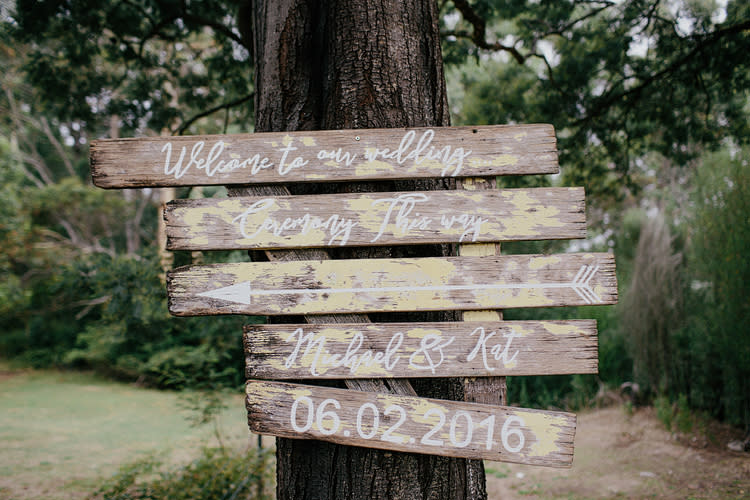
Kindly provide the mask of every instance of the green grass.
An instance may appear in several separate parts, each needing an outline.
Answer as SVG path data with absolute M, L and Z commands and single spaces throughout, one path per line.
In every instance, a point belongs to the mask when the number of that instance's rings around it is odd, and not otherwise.
M 48 372 L 9 372 L 0 364 L 0 498 L 79 498 L 93 491 L 101 478 L 114 474 L 121 465 L 143 458 L 157 455 L 168 463 L 183 463 L 189 461 L 207 444 L 216 445 L 212 426 L 191 427 L 187 418 L 191 413 L 180 404 L 179 394 L 142 388 L 106 381 L 89 374 Z M 247 444 L 249 436 L 242 396 L 238 394 L 228 400 L 229 407 L 219 415 L 218 424 L 226 445 L 241 446 Z

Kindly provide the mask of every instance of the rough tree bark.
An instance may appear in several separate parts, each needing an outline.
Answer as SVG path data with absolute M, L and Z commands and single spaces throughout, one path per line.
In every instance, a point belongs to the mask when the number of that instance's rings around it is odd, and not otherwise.
M 434 0 L 254 0 L 252 27 L 256 78 L 256 131 L 313 130 L 450 125 L 438 30 L 438 9 Z M 314 441 L 279 439 L 277 443 L 277 499 L 282 500 L 326 499 L 367 500 L 405 498 L 412 500 L 486 499 L 484 472 L 481 462 L 340 446 Z M 371 191 L 429 189 L 454 189 L 456 184 L 449 180 L 287 186 L 293 194 L 351 191 Z M 424 246 L 370 249 L 339 249 L 329 252 L 331 258 L 446 255 L 450 246 Z M 460 400 L 464 398 L 462 380 L 412 380 L 412 384 L 418 395 Z M 428 314 L 386 315 L 370 315 L 374 321 L 415 321 L 456 319 L 457 315 Z M 298 259 L 301 255 L 276 252 L 266 255 L 273 259 Z M 230 195 L 255 194 L 262 192 L 248 188 L 230 190 Z M 320 250 L 311 252 L 307 258 L 320 258 Z M 389 390 L 386 384 L 376 390 Z M 305 318 L 313 322 L 321 318 Z

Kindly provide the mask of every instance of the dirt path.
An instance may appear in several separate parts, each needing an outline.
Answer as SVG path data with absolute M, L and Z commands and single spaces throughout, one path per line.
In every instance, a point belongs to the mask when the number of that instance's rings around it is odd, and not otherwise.
M 726 447 L 729 429 L 719 427 L 708 429 L 704 436 L 677 436 L 665 430 L 650 408 L 637 410 L 633 415 L 628 416 L 621 406 L 579 413 L 573 467 L 569 469 L 556 469 L 490 462 L 486 463 L 489 498 L 493 500 L 548 498 L 592 499 L 607 498 L 664 498 L 669 499 L 702 498 L 750 499 L 750 453 L 730 452 Z

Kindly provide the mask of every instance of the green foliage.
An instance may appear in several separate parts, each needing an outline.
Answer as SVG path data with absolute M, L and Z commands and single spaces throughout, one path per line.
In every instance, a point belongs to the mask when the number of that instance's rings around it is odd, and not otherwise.
M 189 126 L 199 115 L 211 109 L 225 111 L 232 107 L 227 104 L 244 99 L 245 103 L 252 92 L 248 44 L 239 33 L 235 18 L 238 14 L 237 3 L 216 1 L 191 3 L 142 0 L 131 2 L 94 2 L 90 1 L 60 2 L 56 0 L 18 0 L 10 31 L 17 42 L 26 46 L 24 68 L 31 83 L 39 90 L 42 105 L 61 120 L 80 120 L 92 128 L 97 124 L 106 128 L 109 116 L 118 116 L 125 132 L 129 134 L 150 130 L 160 131 L 167 128 L 173 131 Z M 248 105 L 231 110 L 233 120 L 249 125 Z M 220 129 L 228 116 L 221 115 L 210 126 Z
M 460 65 L 461 70 L 447 73 L 460 79 L 464 100 L 462 105 L 453 107 L 457 123 L 552 123 L 556 127 L 565 184 L 586 186 L 588 195 L 622 200 L 625 186 L 634 191 L 640 188 L 631 176 L 641 158 L 649 152 L 658 152 L 680 165 L 700 154 L 704 148 L 717 148 L 727 136 L 743 144 L 750 136 L 750 123 L 746 109 L 750 79 L 746 54 L 750 43 L 750 6 L 744 1 L 729 1 L 724 13 L 715 2 L 683 2 L 677 7 L 654 1 L 593 2 L 578 0 L 567 2 L 461 2 L 461 16 L 449 1 L 445 5 L 443 52 L 448 63 Z M 472 20 L 471 10 L 482 22 Z
M 30 299 L 30 293 L 24 288 L 21 271 L 25 271 L 27 267 L 21 264 L 29 249 L 31 233 L 31 223 L 29 215 L 23 209 L 23 191 L 17 189 L 22 182 L 23 175 L 20 163 L 16 157 L 12 154 L 10 145 L 4 137 L 0 137 L 0 204 L 0 244 L 4 250 L 0 254 L 0 318 L 6 318 L 16 310 L 26 308 Z M 0 326 L 8 326 L 4 321 L 0 319 Z
M 691 283 L 690 292 L 695 306 L 689 320 L 692 327 L 683 334 L 697 346 L 693 362 L 713 380 L 706 380 L 706 394 L 694 394 L 696 390 L 686 391 L 693 401 L 696 395 L 701 402 L 700 407 L 713 411 L 734 423 L 750 426 L 750 343 L 747 336 L 750 331 L 750 295 L 747 290 L 750 279 L 750 263 L 746 255 L 750 247 L 750 149 L 740 149 L 733 152 L 725 151 L 707 156 L 697 170 L 694 196 L 695 214 L 691 221 Z
M 667 430 L 671 430 L 673 421 L 673 408 L 667 395 L 661 395 L 654 399 L 654 407 L 657 413 L 657 417 Z
M 667 395 L 661 395 L 655 398 L 654 405 L 657 415 L 657 417 L 667 430 L 679 432 L 684 434 L 691 433 L 694 427 L 694 417 L 687 398 L 686 394 L 680 394 L 673 404 Z
M 687 396 L 684 394 L 680 394 L 676 403 L 676 411 L 675 424 L 678 431 L 682 433 L 690 433 L 693 429 L 693 417 L 689 405 Z
M 166 292 L 161 276 L 158 255 L 148 254 L 141 257 L 94 254 L 63 265 L 46 280 L 38 282 L 31 290 L 32 295 L 28 310 L 18 311 L 17 319 L 24 321 L 25 327 L 18 334 L 1 337 L 0 352 L 3 356 L 16 358 L 37 367 L 62 366 L 88 367 L 115 377 L 141 381 L 164 388 L 190 388 L 207 390 L 241 385 L 243 379 L 241 329 L 243 318 L 173 318 L 167 313 Z
M 154 459 L 146 459 L 122 467 L 119 473 L 101 486 L 93 497 L 105 500 L 154 499 L 197 500 L 232 499 L 263 500 L 273 498 L 268 492 L 273 481 L 272 476 L 273 466 L 271 453 L 267 450 L 250 450 L 240 453 L 222 449 L 205 448 L 200 457 L 186 466 L 175 470 L 160 471 L 161 464 Z

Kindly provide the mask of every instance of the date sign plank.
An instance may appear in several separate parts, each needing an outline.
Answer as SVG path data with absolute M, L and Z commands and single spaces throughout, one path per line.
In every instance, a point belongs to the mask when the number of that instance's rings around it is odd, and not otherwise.
M 106 139 L 92 142 L 90 161 L 94 185 L 104 188 L 285 183 L 302 182 L 332 182 L 389 179 L 426 178 L 558 173 L 559 169 L 554 131 L 552 125 L 492 126 L 395 129 L 369 129 L 326 131 L 280 132 L 228 135 L 166 137 L 127 139 Z
M 253 432 L 280 437 L 323 440 L 340 444 L 407 452 L 558 467 L 570 467 L 572 463 L 576 416 L 569 413 L 522 409 L 453 401 L 384 394 L 256 380 L 247 382 L 246 390 L 249 427 Z
M 584 238 L 586 230 L 583 188 L 538 188 L 534 189 L 510 189 L 486 192 L 452 191 L 383 193 L 186 200 L 178 200 L 168 203 L 165 214 L 168 249 L 177 250 L 263 249 L 418 244 Z
M 481 310 L 522 307 L 566 306 L 617 303 L 617 287 L 613 254 L 603 253 L 580 253 L 575 254 L 395 259 L 371 259 L 336 261 L 255 262 L 181 267 L 169 273 L 167 283 L 170 313 L 179 316 L 226 314 L 279 315 L 445 310 Z
M 598 373 L 597 333 L 595 320 L 571 320 L 567 321 L 521 321 L 456 323 L 320 324 L 245 325 L 244 330 L 247 374 L 249 378 L 272 379 L 338 379 L 392 377 L 477 377 Z

